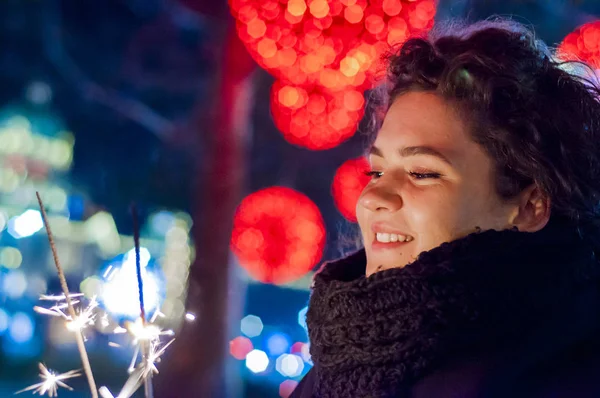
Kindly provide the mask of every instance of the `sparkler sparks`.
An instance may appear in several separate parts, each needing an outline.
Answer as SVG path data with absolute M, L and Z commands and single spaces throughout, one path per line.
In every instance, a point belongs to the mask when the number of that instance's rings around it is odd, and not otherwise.
M 156 365 L 168 347 L 173 343 L 175 339 L 171 339 L 167 344 L 160 346 L 160 342 L 155 341 L 150 344 L 149 355 L 137 365 L 130 373 L 130 375 L 123 387 L 117 396 L 115 396 L 104 386 L 100 388 L 99 392 L 102 398 L 128 398 L 132 396 L 138 388 L 140 388 L 145 378 L 152 374 L 158 374 L 159 372 Z
M 33 394 L 38 393 L 41 395 L 48 393 L 48 397 L 58 397 L 57 393 L 58 387 L 62 387 L 72 391 L 73 389 L 62 381 L 64 380 L 80 376 L 81 374 L 79 371 L 73 370 L 61 374 L 57 374 L 47 368 L 41 363 L 39 363 L 40 377 L 43 381 L 28 387 L 15 393 L 16 394 L 33 390 Z
M 64 311 L 68 308 L 68 304 L 65 302 L 60 302 L 65 300 L 65 295 L 51 296 L 41 295 L 40 300 L 50 300 L 58 302 L 54 306 L 47 308 L 39 306 L 34 307 L 35 311 L 41 314 L 63 318 L 66 322 L 67 329 L 71 331 L 81 331 L 87 327 L 94 324 L 96 315 L 94 311 L 98 304 L 95 297 L 92 298 L 87 306 L 76 311 L 76 315 L 74 319 Z M 74 305 L 81 303 L 78 300 L 73 300 L 70 302 Z M 79 297 L 83 294 L 71 294 L 70 297 Z
M 140 317 L 134 322 L 130 322 L 126 324 L 127 330 L 134 338 L 133 342 L 135 347 L 134 353 L 128 370 L 132 374 L 136 368 L 137 359 L 140 353 L 141 346 L 145 344 L 149 344 L 149 352 L 145 359 L 147 361 L 152 361 L 152 350 L 155 349 L 157 344 L 160 344 L 160 340 L 161 336 L 173 336 L 174 332 L 171 330 L 165 330 L 153 323 L 158 315 L 158 311 L 152 318 L 149 323 L 144 324 Z M 174 341 L 172 340 L 164 346 L 159 356 L 163 353 L 166 348 Z M 150 374 L 146 372 L 143 377 L 146 377 Z

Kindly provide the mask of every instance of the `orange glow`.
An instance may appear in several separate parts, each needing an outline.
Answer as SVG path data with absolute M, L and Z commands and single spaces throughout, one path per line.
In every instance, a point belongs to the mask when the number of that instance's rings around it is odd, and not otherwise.
M 363 11 L 363 10 L 360 6 L 356 5 L 352 5 L 352 6 L 347 7 L 345 11 L 344 12 L 344 16 L 347 21 L 355 24 L 361 22 L 364 16 Z
M 298 16 L 291 14 L 287 9 L 284 14 L 284 17 L 286 21 L 290 24 L 294 25 L 297 24 L 302 21 L 303 17 L 303 15 Z
M 308 9 L 304 0 L 290 0 L 287 5 L 287 11 L 293 16 L 298 17 L 302 17 L 306 11 Z
M 257 49 L 260 55 L 265 58 L 269 58 L 274 57 L 277 51 L 277 47 L 274 41 L 270 39 L 266 38 L 264 38 L 258 43 L 258 47 Z
M 294 87 L 288 86 L 284 86 L 279 90 L 278 97 L 279 102 L 286 107 L 290 108 L 294 108 L 299 102 L 300 96 L 298 90 Z
M 255 39 L 260 38 L 265 35 L 266 31 L 266 25 L 264 21 L 258 18 L 254 19 L 248 23 L 247 28 L 248 34 Z
M 310 7 L 310 12 L 314 17 L 319 18 L 323 18 L 327 16 L 330 10 L 329 6 L 326 0 L 313 0 L 310 4 L 309 9 Z
M 283 66 L 292 66 L 296 62 L 297 56 L 296 52 L 291 48 L 285 48 L 279 51 L 278 51 L 277 55 L 279 58 L 279 64 Z
M 343 100 L 344 106 L 347 110 L 354 111 L 358 111 L 362 109 L 364 105 L 364 97 L 360 92 L 356 91 L 348 91 L 343 94 Z
M 321 60 L 318 56 L 310 54 L 306 56 L 301 60 L 301 68 L 307 73 L 314 73 L 318 71 L 323 65 Z
M 390 16 L 395 16 L 399 14 L 402 9 L 402 5 L 400 0 L 383 0 L 382 8 L 385 13 Z
M 353 57 L 346 57 L 341 61 L 340 66 L 340 70 L 345 76 L 350 77 L 354 76 L 358 73 L 360 69 L 360 65 L 358 61 Z
M 383 19 L 380 15 L 372 14 L 365 18 L 365 26 L 368 31 L 372 34 L 375 34 L 379 33 L 384 30 L 385 24 Z
M 339 83 L 339 76 L 337 72 L 331 69 L 323 69 L 320 74 L 319 82 L 323 86 L 331 89 L 336 87 Z

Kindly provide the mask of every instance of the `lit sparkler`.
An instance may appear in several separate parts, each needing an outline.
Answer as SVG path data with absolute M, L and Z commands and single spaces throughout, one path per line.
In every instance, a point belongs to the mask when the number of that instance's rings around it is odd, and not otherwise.
M 100 388 L 99 392 L 102 398 L 129 398 L 140 388 L 146 378 L 150 375 L 159 373 L 156 363 L 160 362 L 160 358 L 175 339 L 172 339 L 161 347 L 159 342 L 151 342 L 148 354 L 130 373 L 130 375 L 123 387 L 117 396 L 113 395 L 108 388 L 104 386 Z
M 66 322 L 67 329 L 71 331 L 81 331 L 87 327 L 94 324 L 96 315 L 93 310 L 99 305 L 95 297 L 91 299 L 89 304 L 84 308 L 76 309 L 76 315 L 74 319 L 63 310 L 68 309 L 68 305 L 66 302 L 62 303 L 60 302 L 65 299 L 65 295 L 60 296 L 42 296 L 40 300 L 50 300 L 58 302 L 54 306 L 47 308 L 39 306 L 34 307 L 35 311 L 41 314 L 63 318 Z M 75 305 L 81 302 L 78 300 L 71 300 L 71 304 Z M 69 297 L 77 297 L 82 294 L 74 294 Z
M 161 336 L 173 336 L 174 334 L 173 330 L 164 330 L 154 323 L 159 313 L 158 310 L 149 322 L 144 324 L 139 317 L 135 322 L 130 322 L 126 324 L 127 330 L 133 337 L 133 342 L 135 347 L 134 352 L 128 371 L 132 373 L 136 367 L 137 359 L 144 344 L 149 344 L 149 352 L 142 361 L 151 359 L 153 347 L 157 344 L 159 344 Z M 162 348 L 166 349 L 171 344 L 172 340 Z M 144 377 L 148 376 L 147 372 Z M 164 349 L 161 354 L 164 352 Z
M 74 320 L 78 317 L 71 301 L 71 297 L 66 280 L 58 255 L 50 225 L 49 226 L 47 215 L 39 192 L 35 192 L 44 224 L 46 228 L 48 239 L 57 271 L 58 276 L 71 320 Z M 97 390 L 91 367 L 85 346 L 81 330 L 75 329 L 75 337 L 78 349 L 82 362 L 83 368 L 87 378 L 92 398 L 97 398 L 98 396 Z
M 39 363 L 40 377 L 43 381 L 39 383 L 30 386 L 15 393 L 16 394 L 33 390 L 34 394 L 38 393 L 41 395 L 48 393 L 48 397 L 58 397 L 57 393 L 58 387 L 62 387 L 72 391 L 73 389 L 62 381 L 64 380 L 80 376 L 81 374 L 79 371 L 73 370 L 61 374 L 57 374 L 47 368 L 41 363 Z

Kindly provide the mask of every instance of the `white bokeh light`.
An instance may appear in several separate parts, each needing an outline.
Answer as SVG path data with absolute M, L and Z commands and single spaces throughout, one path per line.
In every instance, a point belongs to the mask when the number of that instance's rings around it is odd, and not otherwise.
M 269 360 L 266 353 L 262 350 L 254 349 L 246 356 L 246 367 L 254 373 L 264 372 L 267 368 L 269 364 Z
M 276 362 L 276 370 L 284 376 L 289 377 L 295 377 L 299 376 L 302 372 L 304 368 L 304 361 L 299 356 L 292 354 L 283 354 L 279 356 Z
M 20 298 L 24 293 L 27 288 L 27 280 L 24 273 L 18 270 L 15 270 L 5 275 L 4 279 L 2 284 L 3 290 L 7 296 L 13 299 Z
M 8 225 L 8 231 L 13 237 L 18 239 L 30 236 L 42 229 L 44 226 L 40 211 L 30 209 L 24 212 L 24 213 L 9 220 Z
M 135 255 L 135 250 L 131 249 L 124 257 L 121 266 L 115 265 L 110 266 L 104 274 L 105 280 L 101 290 L 101 298 L 107 312 L 117 316 L 122 316 L 134 318 L 140 315 L 140 307 Z M 160 292 L 157 278 L 153 273 L 147 272 L 146 267 L 151 258 L 149 251 L 142 247 L 140 250 L 140 263 L 142 276 L 144 300 L 144 308 L 146 313 L 151 313 L 158 309 L 160 298 Z

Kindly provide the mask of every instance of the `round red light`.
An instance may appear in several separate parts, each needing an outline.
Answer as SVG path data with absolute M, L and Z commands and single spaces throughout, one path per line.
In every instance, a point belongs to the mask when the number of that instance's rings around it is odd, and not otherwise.
M 561 59 L 570 60 L 580 60 L 585 62 L 596 69 L 600 69 L 600 21 L 595 21 L 581 26 L 571 33 L 567 35 L 558 48 L 558 54 Z
M 248 195 L 238 207 L 235 215 L 231 243 L 232 250 L 237 256 L 241 264 L 253 278 L 262 282 L 280 284 L 295 280 L 305 275 L 320 261 L 324 247 L 326 234 L 323 219 L 317 206 L 306 196 L 292 189 L 283 187 L 271 187 Z
M 435 13 L 435 0 L 429 0 L 273 0 L 229 0 L 230 8 L 237 21 L 238 34 L 256 61 L 264 68 L 283 81 L 295 84 L 321 85 L 338 90 L 350 87 L 361 90 L 371 87 L 380 69 L 379 60 L 388 47 L 404 41 L 409 35 L 422 33 L 432 27 Z M 372 46 L 373 54 L 357 62 L 351 54 L 364 45 Z M 273 41 L 267 45 L 262 40 L 266 37 Z M 328 75 L 327 84 L 323 83 L 323 74 Z M 279 53 L 287 48 L 285 55 Z
M 339 167 L 335 174 L 332 185 L 332 193 L 336 207 L 343 216 L 352 222 L 356 222 L 356 206 L 361 193 L 369 181 L 369 177 L 364 173 L 369 170 L 369 165 L 365 158 L 361 157 L 356 159 L 348 160 Z
M 358 124 L 364 113 L 364 98 L 362 93 L 356 90 L 349 89 L 338 92 L 328 92 L 315 85 L 310 89 L 289 85 L 276 81 L 272 87 L 271 98 L 271 110 L 276 126 L 283 134 L 285 139 L 292 144 L 314 150 L 323 150 L 333 148 L 351 137 L 355 132 Z

